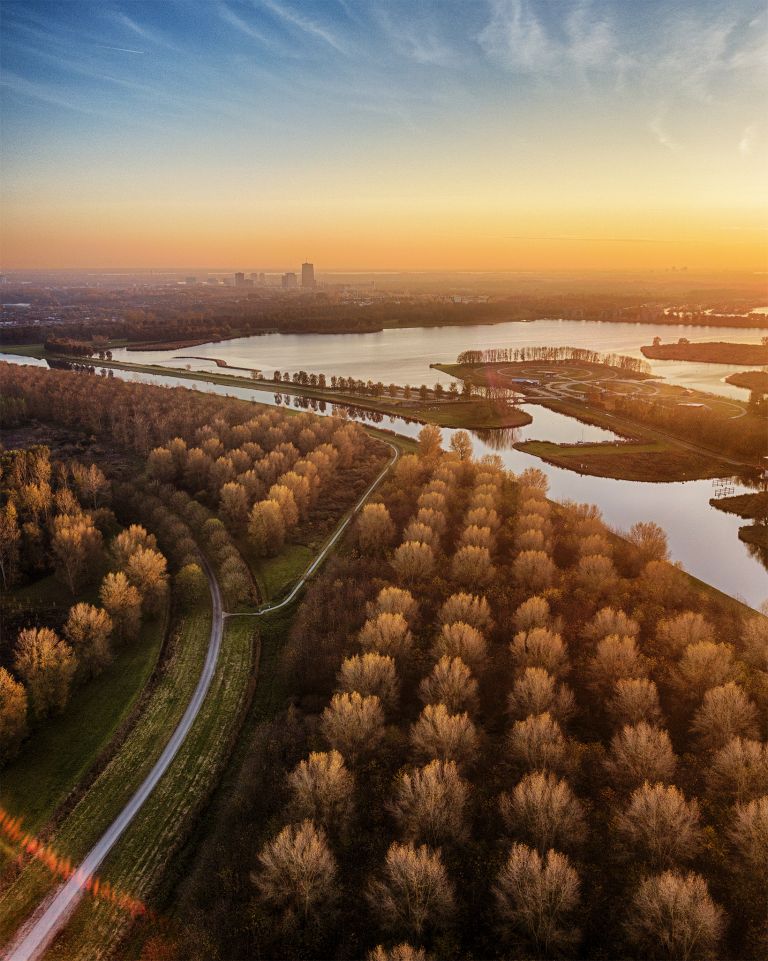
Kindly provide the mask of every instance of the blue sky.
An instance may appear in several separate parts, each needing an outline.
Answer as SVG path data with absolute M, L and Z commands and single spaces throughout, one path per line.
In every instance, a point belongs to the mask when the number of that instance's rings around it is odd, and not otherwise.
M 425 2 L 268 0 L 105 3 L 6 2 L 1 4 L 3 197 L 15 218 L 41 204 L 56 217 L 111 216 L 117 225 L 151 200 L 178 205 L 195 197 L 195 210 L 185 210 L 191 229 L 203 230 L 212 207 L 242 213 L 237 192 L 253 201 L 247 212 L 282 217 L 299 232 L 306 218 L 306 205 L 318 207 L 323 223 L 338 204 L 351 203 L 339 229 L 353 234 L 358 219 L 374 216 L 401 210 L 400 230 L 408 209 L 432 220 L 437 231 L 451 208 L 485 221 L 497 200 L 508 215 L 532 202 L 584 212 L 596 204 L 608 210 L 646 209 L 660 197 L 673 205 L 746 209 L 766 202 L 760 167 L 766 160 L 766 10 L 764 2 L 624 0 L 490 0 Z M 38 209 L 25 250 L 43 216 Z M 16 257 L 14 219 L 10 255 Z

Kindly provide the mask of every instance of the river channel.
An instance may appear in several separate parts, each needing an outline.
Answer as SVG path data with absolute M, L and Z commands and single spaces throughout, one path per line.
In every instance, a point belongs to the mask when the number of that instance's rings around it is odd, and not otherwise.
M 231 365 L 293 371 L 299 369 L 400 383 L 434 383 L 438 372 L 429 370 L 429 362 L 454 360 L 459 350 L 474 347 L 556 343 L 638 355 L 630 346 L 647 343 L 657 334 L 667 341 L 679 338 L 759 342 L 761 330 L 717 330 L 621 324 L 600 324 L 565 321 L 539 321 L 527 324 L 505 324 L 469 328 L 409 329 L 362 335 L 266 335 L 199 347 L 179 352 L 114 352 L 114 358 L 136 363 L 159 363 L 178 367 L 187 362 L 196 369 L 211 369 L 210 362 L 174 359 L 181 354 L 225 358 Z M 768 598 L 768 572 L 737 535 L 744 521 L 711 507 L 708 500 L 722 492 L 722 484 L 709 480 L 669 483 L 648 483 L 584 476 L 548 464 L 513 447 L 514 443 L 531 438 L 566 443 L 614 440 L 612 433 L 535 405 L 525 405 L 534 422 L 522 428 L 473 432 L 475 455 L 498 454 L 513 472 L 536 466 L 548 474 L 551 497 L 598 504 L 608 524 L 623 532 L 638 520 L 654 520 L 667 531 L 671 556 L 695 576 L 756 608 Z M 180 386 L 249 399 L 261 404 L 301 406 L 302 399 L 263 391 L 205 383 L 197 380 L 114 370 L 114 376 L 175 387 Z M 687 372 L 686 384 L 713 391 L 725 373 L 720 365 L 688 365 L 705 370 Z M 376 414 L 376 425 L 407 436 L 416 436 L 421 425 L 399 418 Z M 29 358 L 0 354 L 0 361 L 46 364 Z M 321 414 L 333 413 L 331 405 L 314 403 L 311 409 Z M 371 412 L 351 412 L 354 417 L 371 422 Z M 735 493 L 749 490 L 737 481 L 732 484 Z M 446 444 L 454 431 L 443 429 Z M 658 374 L 664 362 L 652 365 Z M 705 369 L 718 366 L 717 375 Z

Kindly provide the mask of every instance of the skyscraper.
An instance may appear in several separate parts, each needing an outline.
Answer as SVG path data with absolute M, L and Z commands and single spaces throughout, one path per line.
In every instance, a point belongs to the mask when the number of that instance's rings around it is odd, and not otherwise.
M 235 286 L 244 286 L 245 276 L 243 272 L 238 272 L 234 274 L 235 278 Z
M 298 287 L 297 280 L 297 275 L 293 272 L 287 272 L 282 275 L 282 287 L 288 289 L 292 289 Z
M 304 288 L 312 288 L 315 286 L 314 267 L 312 263 L 306 262 L 302 264 L 301 275 L 301 286 Z

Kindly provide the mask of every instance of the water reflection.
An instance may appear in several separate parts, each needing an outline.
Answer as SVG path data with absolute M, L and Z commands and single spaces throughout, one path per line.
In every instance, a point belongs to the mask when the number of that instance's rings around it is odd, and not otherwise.
M 544 470 L 549 479 L 551 496 L 557 500 L 573 500 L 597 504 L 608 524 L 619 530 L 626 530 L 637 521 L 654 520 L 667 531 L 672 560 L 681 561 L 690 573 L 757 608 L 768 596 L 767 553 L 740 540 L 738 534 L 742 519 L 715 509 L 708 501 L 718 493 L 715 482 L 708 480 L 668 483 L 625 481 L 581 475 L 549 464 L 512 446 L 527 431 L 537 431 L 539 439 L 562 441 L 566 426 L 572 434 L 588 426 L 537 406 L 534 410 L 534 423 L 522 428 L 472 431 L 473 452 L 477 457 L 498 452 L 507 468 L 518 473 L 530 466 Z M 168 376 L 115 370 L 115 376 L 125 380 L 164 385 L 173 388 L 181 386 L 273 406 L 289 406 L 322 414 L 341 413 L 353 419 L 376 424 L 407 437 L 416 437 L 422 425 L 418 422 L 347 405 L 333 405 L 312 399 Z M 737 494 L 751 490 L 738 478 L 733 478 L 733 492 Z M 23 364 L 28 358 L 0 354 L 0 359 Z M 444 444 L 449 444 L 455 430 L 443 428 Z M 547 424 L 555 435 L 548 437 Z

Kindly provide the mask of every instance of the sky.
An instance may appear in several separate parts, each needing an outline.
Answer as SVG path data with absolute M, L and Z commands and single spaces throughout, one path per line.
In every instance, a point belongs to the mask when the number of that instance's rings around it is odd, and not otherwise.
M 0 268 L 155 267 L 207 266 L 240 269 L 293 269 L 306 257 L 322 269 L 538 270 L 645 269 L 765 270 L 768 220 L 768 8 L 762 0 L 361 0 L 211 0 L 57 3 L 3 0 L 0 4 L 1 141 L 0 154 Z

